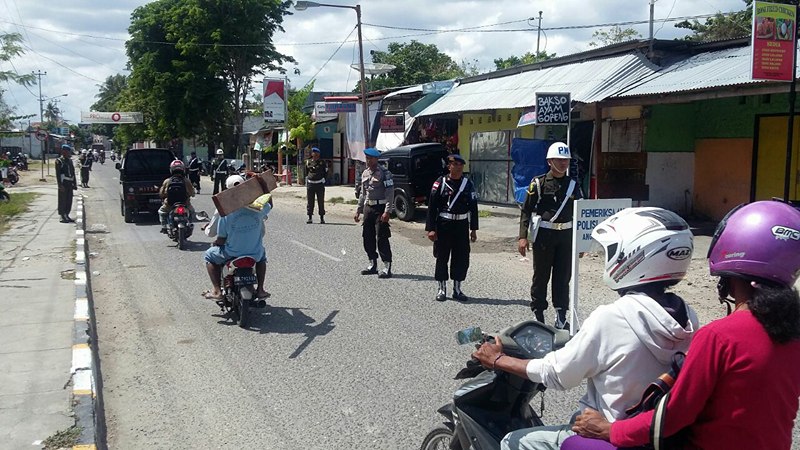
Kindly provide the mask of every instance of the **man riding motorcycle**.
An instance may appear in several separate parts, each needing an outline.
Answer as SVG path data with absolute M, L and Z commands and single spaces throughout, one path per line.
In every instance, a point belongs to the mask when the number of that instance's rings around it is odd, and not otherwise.
M 169 213 L 175 203 L 180 203 L 189 209 L 190 216 L 190 221 L 195 221 L 195 213 L 189 198 L 195 196 L 195 190 L 191 183 L 185 176 L 185 168 L 183 163 L 179 160 L 173 160 L 170 165 L 170 170 L 171 176 L 163 181 L 159 191 L 159 195 L 163 200 L 163 204 L 158 210 L 161 226 L 161 233 L 166 234 L 167 230 Z
M 564 390 L 579 386 L 583 380 L 587 379 L 587 391 L 580 401 L 580 410 L 588 407 L 601 412 L 610 422 L 626 417 L 626 409 L 636 404 L 649 383 L 668 370 L 675 352 L 686 352 L 698 323 L 695 313 L 680 297 L 664 290 L 683 279 L 690 264 L 693 245 L 692 234 L 686 222 L 675 213 L 659 208 L 628 208 L 617 213 L 596 227 L 591 236 L 604 247 L 606 256 L 603 281 L 621 296 L 614 303 L 598 307 L 584 322 L 582 327 L 563 348 L 545 355 L 542 359 L 524 360 L 505 355 L 499 342 L 483 344 L 474 355 L 484 367 L 501 370 L 542 383 L 549 388 Z M 561 443 L 573 433 L 569 424 L 517 430 L 505 436 L 501 444 L 501 449 L 558 449 Z

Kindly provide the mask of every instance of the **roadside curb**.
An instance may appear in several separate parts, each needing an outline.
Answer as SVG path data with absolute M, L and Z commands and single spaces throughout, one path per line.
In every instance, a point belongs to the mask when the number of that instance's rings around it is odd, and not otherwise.
M 83 196 L 77 197 L 75 251 L 75 301 L 71 375 L 73 383 L 72 402 L 76 425 L 81 430 L 77 442 L 72 448 L 76 450 L 92 450 L 98 448 L 104 448 L 105 424 L 100 391 L 102 386 L 99 367 L 99 360 L 93 303 L 91 295 L 90 271 L 85 233 L 85 221 Z

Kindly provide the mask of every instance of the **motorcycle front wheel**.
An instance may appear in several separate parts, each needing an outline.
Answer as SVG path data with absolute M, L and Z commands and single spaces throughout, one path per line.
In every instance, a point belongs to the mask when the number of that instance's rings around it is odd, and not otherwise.
M 450 450 L 461 449 L 457 442 L 454 442 L 454 434 L 449 428 L 442 426 L 433 429 L 426 435 L 420 448 L 420 450 Z M 451 444 L 457 444 L 454 446 Z

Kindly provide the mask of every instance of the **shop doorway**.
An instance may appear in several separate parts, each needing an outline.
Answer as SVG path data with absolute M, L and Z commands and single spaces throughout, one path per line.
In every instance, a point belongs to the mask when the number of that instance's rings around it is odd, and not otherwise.
M 756 140 L 754 144 L 753 169 L 754 184 L 751 193 L 751 200 L 765 200 L 774 197 L 783 198 L 785 182 L 786 154 L 788 123 L 788 115 L 781 115 L 777 116 L 758 116 L 756 126 Z M 793 134 L 794 138 L 791 163 L 792 167 L 789 190 L 790 200 L 800 200 L 800 151 L 800 117 L 795 117 Z

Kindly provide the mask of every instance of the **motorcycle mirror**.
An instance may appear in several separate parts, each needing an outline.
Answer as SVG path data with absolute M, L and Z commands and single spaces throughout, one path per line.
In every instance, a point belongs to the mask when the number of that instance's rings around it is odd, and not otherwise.
M 480 342 L 483 338 L 483 334 L 480 327 L 468 327 L 464 329 L 460 330 L 456 333 L 456 340 L 460 346 L 462 345 L 474 342 Z

